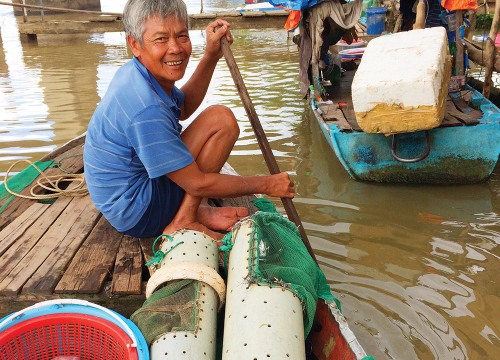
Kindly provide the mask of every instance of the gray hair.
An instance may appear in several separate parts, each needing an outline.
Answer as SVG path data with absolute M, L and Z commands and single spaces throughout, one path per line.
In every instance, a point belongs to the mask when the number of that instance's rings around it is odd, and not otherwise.
M 172 15 L 180 19 L 185 21 L 187 26 L 189 25 L 189 19 L 186 6 L 183 0 L 128 0 L 125 6 L 123 14 L 123 22 L 126 34 L 131 36 L 137 40 L 142 46 L 142 38 L 144 31 L 144 24 L 147 19 L 152 16 L 156 16 L 160 18 L 164 18 Z

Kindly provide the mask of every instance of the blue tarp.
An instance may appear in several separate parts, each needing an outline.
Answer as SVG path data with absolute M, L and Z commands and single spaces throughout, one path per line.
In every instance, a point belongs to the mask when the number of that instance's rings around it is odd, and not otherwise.
M 310 8 L 320 3 L 329 0 L 269 0 L 269 2 L 275 6 L 282 6 L 286 8 L 288 8 L 292 10 L 305 10 Z

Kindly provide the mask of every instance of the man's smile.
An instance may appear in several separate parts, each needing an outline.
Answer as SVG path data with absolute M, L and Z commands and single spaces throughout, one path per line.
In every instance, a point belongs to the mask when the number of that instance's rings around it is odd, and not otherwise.
M 164 63 L 170 66 L 174 66 L 182 64 L 183 61 L 181 60 L 177 61 L 165 61 Z

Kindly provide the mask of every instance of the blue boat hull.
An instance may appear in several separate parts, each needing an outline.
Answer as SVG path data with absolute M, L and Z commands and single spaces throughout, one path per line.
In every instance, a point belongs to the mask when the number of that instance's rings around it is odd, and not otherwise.
M 391 146 L 392 136 L 386 136 L 382 134 L 370 134 L 362 132 L 343 132 L 335 125 L 324 121 L 319 113 L 314 109 L 315 115 L 326 138 L 350 176 L 357 180 L 375 182 L 398 183 L 435 184 L 466 184 L 482 182 L 488 179 L 495 167 L 500 153 L 500 110 L 476 91 L 471 89 L 474 93 L 473 97 L 474 105 L 483 110 L 483 116 L 475 126 L 459 126 L 435 128 L 429 131 L 430 145 L 430 152 L 426 158 L 418 162 L 408 163 L 398 161 L 391 155 Z M 426 149 L 425 131 L 412 133 L 400 134 L 395 151 L 398 157 L 407 159 L 419 157 Z

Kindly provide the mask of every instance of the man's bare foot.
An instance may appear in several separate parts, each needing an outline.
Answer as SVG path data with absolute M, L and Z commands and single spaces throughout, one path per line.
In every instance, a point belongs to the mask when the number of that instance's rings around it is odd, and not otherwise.
M 221 240 L 224 236 L 224 234 L 219 233 L 215 231 L 210 230 L 204 225 L 197 222 L 186 223 L 184 224 L 171 222 L 163 231 L 164 234 L 171 234 L 176 231 L 182 229 L 188 229 L 202 232 L 209 236 L 215 240 Z
M 248 216 L 249 213 L 247 208 L 243 207 L 219 207 L 203 206 L 203 205 L 199 207 L 197 215 L 199 222 L 209 228 L 214 230 L 218 230 L 229 231 L 234 225 L 238 221 Z

